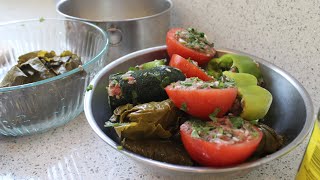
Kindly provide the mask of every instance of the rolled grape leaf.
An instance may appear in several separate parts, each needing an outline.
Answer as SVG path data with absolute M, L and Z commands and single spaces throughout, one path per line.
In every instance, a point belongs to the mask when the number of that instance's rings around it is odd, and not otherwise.
M 38 52 L 40 51 L 36 51 L 28 53 L 27 53 L 18 57 L 18 63 L 19 65 L 24 63 L 28 61 L 30 59 L 32 59 L 38 57 Z
M 28 76 L 16 66 L 13 66 L 9 71 L 2 81 L 1 80 L 0 87 L 5 87 L 14 86 L 22 84 L 24 84 Z
M 69 51 L 63 51 L 59 57 L 54 51 L 46 52 L 48 51 L 39 50 L 41 51 L 36 51 L 32 52 L 19 56 L 18 60 L 18 64 L 12 67 L 6 75 L 0 84 L 0 87 L 5 87 L 19 85 L 23 84 L 30 83 L 46 79 L 59 75 L 76 68 L 82 64 L 80 59 L 81 58 Z
M 168 163 L 181 165 L 192 166 L 193 162 L 188 154 L 185 150 L 182 144 L 178 144 L 172 141 L 168 140 L 134 140 L 124 139 L 122 142 L 122 146 L 126 149 L 131 151 L 142 156 L 155 160 Z
M 275 130 L 268 126 L 262 123 L 259 123 L 258 126 L 262 130 L 263 134 L 263 137 L 260 143 L 253 156 L 253 158 L 257 158 L 266 155 L 271 154 L 275 152 L 281 148 L 284 144 L 284 137 L 276 133 Z
M 159 138 L 167 138 L 171 137 L 173 132 L 177 130 L 178 124 L 179 111 L 174 105 L 171 100 L 168 99 L 160 102 L 152 102 L 141 104 L 134 106 L 131 104 L 124 105 L 119 107 L 114 110 L 114 115 L 110 119 L 111 122 L 119 122 L 116 126 L 113 126 L 118 134 L 121 138 L 136 139 Z M 110 123 L 108 121 L 106 124 Z
M 33 82 L 34 82 L 42 80 L 56 76 L 56 74 L 55 74 L 47 68 L 43 62 L 37 57 L 35 58 L 29 59 L 29 60 L 20 65 L 20 69 L 26 74 L 28 75 L 28 76 L 31 80 L 28 81 Z

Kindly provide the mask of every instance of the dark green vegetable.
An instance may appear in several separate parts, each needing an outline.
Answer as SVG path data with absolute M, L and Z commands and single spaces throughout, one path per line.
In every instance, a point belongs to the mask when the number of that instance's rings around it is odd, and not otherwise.
M 143 156 L 151 159 L 159 161 L 168 163 L 181 165 L 192 166 L 193 162 L 190 157 L 181 144 L 178 144 L 169 140 L 141 140 L 137 141 L 126 139 L 122 142 L 122 146 L 126 149 Z
M 8 72 L 0 84 L 0 87 L 6 87 L 13 86 L 30 83 L 50 78 L 64 73 L 71 70 L 79 67 L 82 63 L 80 59 L 77 55 L 72 53 L 69 51 L 65 51 L 59 56 L 56 55 L 54 51 L 49 52 L 40 50 L 42 51 L 37 51 L 28 53 L 23 55 L 18 58 L 18 64 L 12 67 Z
M 109 102 L 112 109 L 113 109 L 121 105 L 128 104 L 126 103 L 135 104 L 148 102 L 155 101 L 161 101 L 167 99 L 168 97 L 164 89 L 168 85 L 173 82 L 185 79 L 185 75 L 179 70 L 168 66 L 158 66 L 153 68 L 144 70 L 133 71 L 129 71 L 125 73 L 120 73 L 114 74 L 109 77 L 109 87 L 108 85 Z
M 255 157 L 259 157 L 273 153 L 280 149 L 284 144 L 284 140 L 283 136 L 280 135 L 275 132 L 275 130 L 268 126 L 262 123 L 258 123 L 258 125 L 256 126 L 260 127 L 263 133 L 263 137 L 255 153 L 254 154 Z
M 259 122 L 255 125 L 262 129 L 263 135 L 262 139 L 254 154 L 246 161 L 253 161 L 260 158 L 273 153 L 277 151 L 283 146 L 285 141 L 283 136 L 276 133 L 275 130 L 268 126 L 262 123 Z
M 180 116 L 179 111 L 174 105 L 172 101 L 168 99 L 160 102 L 151 102 L 134 106 L 131 104 L 124 105 L 119 107 L 114 110 L 114 115 L 111 117 L 109 122 L 106 122 L 106 126 L 113 126 L 118 134 L 121 138 L 134 139 L 160 138 L 167 138 L 171 137 L 174 132 L 178 129 L 179 125 L 178 117 Z M 111 122 L 117 122 L 115 123 L 109 123 Z

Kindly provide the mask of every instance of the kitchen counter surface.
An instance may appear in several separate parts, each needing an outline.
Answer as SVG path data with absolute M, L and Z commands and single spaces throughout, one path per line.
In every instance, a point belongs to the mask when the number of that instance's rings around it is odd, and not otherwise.
M 89 179 L 181 179 L 194 179 L 195 177 L 176 176 L 157 174 L 157 172 L 151 171 L 141 167 L 132 160 L 125 157 L 122 154 L 111 148 L 98 137 L 89 126 L 83 113 L 75 119 L 64 126 L 49 131 L 41 134 L 21 137 L 8 137 L 0 136 L 0 179 Z M 54 5 L 54 1 L 44 0 L 29 0 L 28 2 L 16 0 L 0 0 L 0 23 L 20 19 L 47 17 L 61 17 L 55 12 Z M 280 158 L 262 166 L 246 175 L 236 179 L 293 179 L 296 173 L 304 152 L 307 142 L 307 138 L 303 143 L 291 152 Z M 283 57 L 279 50 L 272 56 L 267 56 L 258 50 L 263 47 L 253 48 L 252 52 L 248 51 L 252 45 L 247 48 L 242 43 L 238 48 L 233 44 L 236 37 L 228 33 L 229 41 L 222 41 L 222 37 L 216 37 L 217 43 L 222 46 L 244 51 L 266 59 L 278 65 L 293 74 L 306 88 L 312 96 L 316 107 L 318 107 L 319 96 L 316 92 L 317 81 L 307 76 L 308 72 L 312 66 L 306 64 L 310 62 L 311 57 L 301 64 L 300 72 L 295 71 L 300 68 L 293 66 L 285 66 L 285 62 L 278 63 L 274 61 L 274 57 Z M 195 6 L 200 10 L 204 6 L 209 6 L 209 1 L 197 1 L 191 5 L 184 4 L 182 0 L 173 0 L 177 7 L 173 10 L 173 25 L 178 26 L 179 25 L 188 26 L 187 20 L 183 22 L 180 20 L 174 19 L 183 16 L 183 9 L 187 10 Z M 209 177 L 197 177 L 200 179 L 209 179 Z M 192 25 L 199 26 L 195 20 Z M 215 5 L 224 7 L 224 3 Z M 215 27 L 217 32 L 222 29 Z M 208 24 L 204 28 L 209 29 Z

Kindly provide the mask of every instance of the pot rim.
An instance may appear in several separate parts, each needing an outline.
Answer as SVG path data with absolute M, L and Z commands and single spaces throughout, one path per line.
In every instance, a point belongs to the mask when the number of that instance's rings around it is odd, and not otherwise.
M 67 18 L 68 18 L 81 21 L 85 21 L 97 23 L 108 23 L 125 22 L 138 21 L 147 19 L 152 18 L 154 18 L 162 15 L 165 14 L 171 10 L 173 6 L 173 4 L 172 0 L 164 0 L 169 3 L 169 7 L 159 13 L 154 14 L 149 16 L 145 16 L 136 18 L 132 18 L 120 20 L 97 20 L 82 18 L 77 17 L 66 14 L 61 11 L 60 12 L 60 7 L 65 3 L 69 1 L 67 0 L 62 0 L 64 1 L 60 1 L 56 6 L 56 11 L 61 15 Z

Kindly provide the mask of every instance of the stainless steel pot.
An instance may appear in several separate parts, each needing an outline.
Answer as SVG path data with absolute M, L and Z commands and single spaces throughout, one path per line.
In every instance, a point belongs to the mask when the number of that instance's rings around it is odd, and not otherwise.
M 106 30 L 109 36 L 110 46 L 107 58 L 107 63 L 122 56 L 137 50 L 160 45 L 165 44 L 165 37 L 170 25 L 170 11 L 172 7 L 172 0 L 89 0 L 65 0 L 58 3 L 56 9 L 58 13 L 68 18 L 95 23 L 103 29 Z

